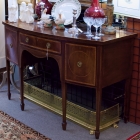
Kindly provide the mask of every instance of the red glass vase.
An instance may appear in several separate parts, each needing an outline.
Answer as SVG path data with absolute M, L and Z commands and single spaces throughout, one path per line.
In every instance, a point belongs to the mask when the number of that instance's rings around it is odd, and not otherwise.
M 105 14 L 102 8 L 100 7 L 99 2 L 98 0 L 92 0 L 91 6 L 85 10 L 84 15 L 86 17 L 100 18 L 104 18 L 105 16 Z
M 40 4 L 41 2 L 45 3 L 44 8 L 47 8 L 47 10 L 46 14 L 51 14 L 51 10 L 53 5 L 47 0 L 41 0 L 36 4 L 35 9 L 35 11 L 39 19 L 41 16 L 41 8 Z

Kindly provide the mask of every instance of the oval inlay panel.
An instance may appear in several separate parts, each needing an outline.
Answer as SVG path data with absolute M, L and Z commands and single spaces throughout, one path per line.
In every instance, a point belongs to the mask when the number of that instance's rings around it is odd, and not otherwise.
M 88 55 L 85 53 L 81 51 L 77 51 L 72 53 L 71 54 L 68 60 L 68 64 L 71 71 L 71 72 L 77 76 L 85 77 L 86 76 L 90 73 L 91 69 L 90 64 L 89 66 L 89 62 L 91 62 L 91 61 Z M 80 67 L 77 65 L 79 61 L 80 63 L 81 61 L 82 65 Z

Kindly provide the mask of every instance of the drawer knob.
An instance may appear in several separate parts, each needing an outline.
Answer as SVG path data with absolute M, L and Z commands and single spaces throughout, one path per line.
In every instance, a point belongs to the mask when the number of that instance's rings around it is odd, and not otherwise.
M 10 45 L 11 49 L 13 46 L 13 44 L 11 42 Z
M 25 40 L 26 44 L 27 43 L 29 42 L 29 38 L 27 37 Z
M 77 61 L 77 65 L 79 68 L 82 67 L 82 62 L 79 61 L 78 63 Z
M 46 43 L 47 50 L 48 49 L 52 46 L 51 45 L 50 43 Z

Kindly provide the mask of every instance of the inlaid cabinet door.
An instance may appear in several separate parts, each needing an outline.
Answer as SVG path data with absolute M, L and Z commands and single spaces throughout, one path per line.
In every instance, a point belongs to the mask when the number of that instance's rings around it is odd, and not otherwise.
M 16 63 L 14 64 L 18 64 L 18 54 L 17 39 L 17 32 L 12 30 L 8 28 L 5 28 L 5 41 L 6 45 L 5 43 L 6 48 L 6 52 L 7 56 L 6 56 L 10 61 Z
M 66 70 L 65 76 L 65 80 L 67 81 L 74 82 L 87 85 L 94 86 L 95 86 L 95 81 L 96 63 L 96 47 L 80 45 L 73 44 L 67 43 L 65 45 L 65 72 Z

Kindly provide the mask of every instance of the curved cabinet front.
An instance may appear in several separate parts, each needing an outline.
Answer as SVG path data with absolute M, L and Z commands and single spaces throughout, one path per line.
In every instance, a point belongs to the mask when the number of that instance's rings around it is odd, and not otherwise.
M 12 62 L 16 64 L 18 64 L 18 52 L 17 37 L 17 32 L 12 30 L 13 29 L 5 28 L 5 41 L 6 45 L 5 43 L 6 47 L 6 55 L 7 59 L 8 59 Z
M 79 45 L 66 43 L 65 48 L 65 68 L 66 72 L 65 76 L 65 80 L 68 81 L 76 83 L 83 84 L 91 86 L 95 86 L 95 81 L 96 63 L 96 48 L 91 46 L 89 46 Z

